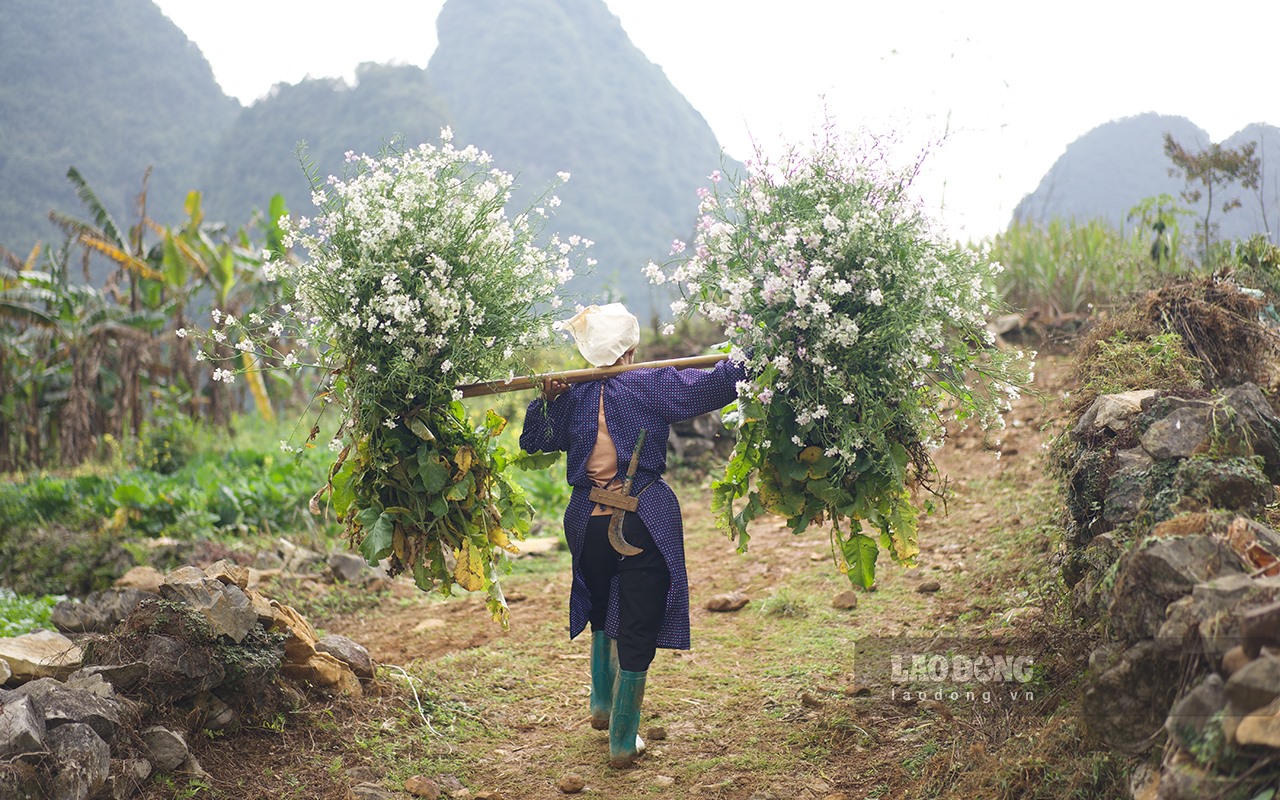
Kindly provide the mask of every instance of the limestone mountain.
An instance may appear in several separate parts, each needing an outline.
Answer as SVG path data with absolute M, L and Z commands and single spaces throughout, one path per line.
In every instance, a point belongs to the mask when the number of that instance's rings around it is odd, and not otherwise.
M 644 309 L 655 296 L 640 272 L 648 260 L 666 260 L 673 239 L 689 240 L 696 220 L 698 186 L 707 185 L 707 175 L 721 166 L 721 148 L 706 121 L 672 85 L 662 70 L 637 49 L 602 0 L 448 0 L 438 17 L 439 43 L 427 70 L 451 111 L 458 140 L 485 148 L 504 169 L 518 172 L 522 186 L 530 195 L 546 188 L 558 170 L 571 173 L 571 181 L 558 192 L 563 202 L 554 219 L 554 229 L 594 239 L 599 262 L 596 277 L 574 281 L 584 302 L 602 299 L 604 289 Z
M 182 197 L 193 188 L 211 151 L 235 119 L 241 105 L 221 91 L 199 49 L 149 0 L 0 0 L 0 243 L 23 255 L 38 240 L 56 241 L 61 237 L 46 216 L 52 208 L 80 216 L 81 207 L 65 176 L 74 165 L 123 224 L 136 218 L 135 204 L 146 168 L 152 166 L 148 209 L 180 214 Z
M 449 123 L 447 115 L 424 70 L 410 65 L 393 66 L 368 63 L 358 66 L 354 86 L 336 78 L 308 79 L 296 84 L 277 84 L 270 93 L 243 111 L 206 164 L 201 185 L 206 187 L 206 211 L 213 217 L 238 225 L 248 221 L 251 210 L 265 208 L 273 194 L 282 193 L 292 214 L 313 215 L 309 183 L 300 162 L 299 145 L 305 145 L 305 156 L 320 176 L 343 175 L 345 152 L 375 154 L 398 139 L 407 146 L 438 141 L 441 128 Z
M 1169 133 L 1186 148 L 1196 152 L 1212 143 L 1208 133 L 1184 117 L 1149 113 L 1102 123 L 1070 144 L 1049 170 L 1035 190 L 1023 198 L 1014 211 L 1014 220 L 1042 222 L 1052 218 L 1101 219 L 1118 228 L 1126 228 L 1128 211 L 1143 199 L 1165 193 L 1177 199 L 1185 186 L 1182 178 L 1168 174 L 1172 163 L 1164 152 L 1164 134 Z M 1262 162 L 1263 180 L 1257 192 L 1234 189 L 1216 200 L 1211 220 L 1220 224 L 1218 236 L 1227 239 L 1240 239 L 1270 230 L 1274 239 L 1280 232 L 1280 128 L 1262 124 L 1250 125 L 1221 142 L 1232 149 L 1248 142 L 1257 142 Z M 1242 206 L 1224 214 L 1221 210 L 1221 201 L 1238 196 Z M 1207 206 L 1203 200 L 1192 208 L 1201 219 Z M 1195 218 L 1183 222 L 1184 230 L 1194 225 Z
M 673 239 L 691 239 L 696 219 L 697 190 L 722 163 L 720 147 L 705 120 L 633 44 L 602 0 L 448 0 L 438 18 L 439 45 L 428 67 L 363 64 L 351 85 L 341 79 L 308 79 L 293 85 L 281 84 L 246 109 L 220 90 L 200 50 L 149 0 L 0 0 L 0 243 L 22 254 L 37 240 L 61 241 L 46 217 L 50 208 L 78 215 L 82 210 L 64 175 L 75 165 L 122 224 L 136 219 L 134 204 L 146 166 L 153 165 L 148 212 L 163 223 L 179 221 L 186 192 L 201 189 L 207 218 L 239 226 L 281 192 L 293 214 L 312 214 L 308 185 L 296 152 L 303 141 L 319 175 L 342 174 L 344 151 L 375 153 L 395 138 L 407 146 L 438 139 L 441 126 L 452 125 L 457 145 L 473 144 L 490 151 L 497 167 L 517 174 L 522 201 L 549 189 L 557 171 L 573 174 L 549 230 L 583 235 L 596 241 L 597 274 L 575 282 L 583 302 L 621 296 L 643 313 L 660 300 L 641 275 L 646 261 L 666 259 Z

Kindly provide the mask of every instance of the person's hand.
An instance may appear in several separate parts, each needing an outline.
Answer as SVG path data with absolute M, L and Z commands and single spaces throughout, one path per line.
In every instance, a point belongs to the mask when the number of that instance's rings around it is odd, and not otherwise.
M 569 383 L 559 380 L 555 380 L 549 378 L 544 378 L 541 391 L 542 397 L 546 402 L 550 402 L 554 400 L 569 389 Z

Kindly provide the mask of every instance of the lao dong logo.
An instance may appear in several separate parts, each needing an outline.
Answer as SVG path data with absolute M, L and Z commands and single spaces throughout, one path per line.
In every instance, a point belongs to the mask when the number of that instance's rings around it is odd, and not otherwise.
M 1030 656 L 988 655 L 971 656 L 963 655 L 948 656 L 921 654 L 910 655 L 909 663 L 905 655 L 895 654 L 891 656 L 891 681 L 897 684 L 914 683 L 973 683 L 1013 682 L 1028 683 L 1034 676 L 1034 658 Z

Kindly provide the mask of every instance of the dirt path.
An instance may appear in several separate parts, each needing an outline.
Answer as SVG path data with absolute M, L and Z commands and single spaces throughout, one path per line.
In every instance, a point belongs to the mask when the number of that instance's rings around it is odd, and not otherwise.
M 364 643 L 378 661 L 390 665 L 378 696 L 341 712 L 349 717 L 303 761 L 332 778 L 332 797 L 345 797 L 352 767 L 370 767 L 383 786 L 398 789 L 415 773 L 463 784 L 476 797 L 490 791 L 507 800 L 561 797 L 557 782 L 570 772 L 581 776 L 593 796 L 623 799 L 660 796 L 763 800 L 767 798 L 942 797 L 966 763 L 1010 737 L 1009 710 L 904 701 L 856 656 L 867 641 L 907 648 L 920 638 L 949 637 L 1031 640 L 1054 588 L 1050 562 L 1055 499 L 1042 452 L 1045 406 L 1033 396 L 1019 400 L 997 445 L 971 432 L 955 437 L 935 458 L 952 491 L 947 514 L 927 517 L 920 526 L 920 567 L 908 570 L 881 559 L 877 591 L 859 593 L 856 610 L 833 609 L 831 599 L 850 586 L 832 565 L 828 541 L 820 531 L 795 537 L 775 520 L 756 525 L 748 554 L 740 556 L 709 520 L 705 489 L 687 482 L 677 488 L 685 509 L 694 649 L 688 652 L 661 651 L 651 668 L 641 732 L 657 728 L 637 769 L 617 773 L 607 767 L 607 736 L 587 724 L 588 637 L 567 641 L 568 553 L 521 558 L 507 583 L 512 612 L 509 632 L 489 620 L 478 598 L 440 600 L 399 582 L 377 609 L 323 620 L 321 626 Z M 703 610 L 708 597 L 736 589 L 752 599 L 744 609 L 727 614 Z M 1056 404 L 1063 368 L 1054 362 L 1041 365 L 1036 384 Z M 398 668 L 403 668 L 418 693 L 416 701 Z

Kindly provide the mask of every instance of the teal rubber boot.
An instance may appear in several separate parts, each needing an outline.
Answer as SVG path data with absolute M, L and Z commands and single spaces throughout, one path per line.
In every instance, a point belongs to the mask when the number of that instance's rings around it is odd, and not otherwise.
M 610 723 L 610 719 L 613 702 L 613 693 L 617 670 L 616 644 L 604 631 L 593 631 L 592 637 L 590 710 L 592 727 L 597 730 L 608 730 Z
M 619 769 L 630 767 L 636 758 L 643 753 L 644 745 L 638 734 L 641 707 L 645 690 L 647 671 L 634 672 L 625 670 L 618 670 L 618 679 L 614 689 L 614 701 L 609 729 L 610 749 L 610 766 Z

